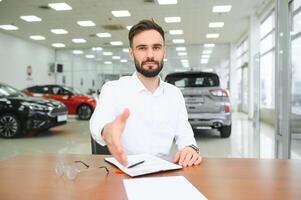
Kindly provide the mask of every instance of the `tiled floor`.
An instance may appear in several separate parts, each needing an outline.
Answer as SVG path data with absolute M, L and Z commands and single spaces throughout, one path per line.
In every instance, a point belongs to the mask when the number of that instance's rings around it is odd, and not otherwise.
M 265 124 L 261 124 L 261 131 L 260 138 L 258 133 L 254 134 L 253 129 L 252 122 L 248 120 L 247 116 L 241 113 L 234 113 L 232 117 L 233 122 L 232 127 L 232 134 L 230 138 L 220 138 L 218 132 L 214 130 L 206 130 L 198 131 L 195 135 L 202 155 L 206 157 L 259 157 L 259 152 L 261 158 L 274 158 L 274 134 L 273 127 Z M 31 134 L 21 138 L 11 139 L 6 139 L 0 138 L 0 159 L 5 159 L 19 154 L 35 152 L 49 152 L 68 153 L 91 154 L 89 126 L 87 121 L 78 121 L 73 118 L 69 118 L 68 123 L 63 126 L 54 128 L 49 131 L 35 135 Z M 301 158 L 301 139 L 294 139 L 292 143 L 293 150 L 292 154 L 294 158 Z M 171 150 L 174 152 L 175 148 Z

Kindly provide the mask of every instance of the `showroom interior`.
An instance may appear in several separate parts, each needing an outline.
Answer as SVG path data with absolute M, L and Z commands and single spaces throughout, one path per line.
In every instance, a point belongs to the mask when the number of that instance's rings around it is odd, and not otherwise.
M 217 129 L 205 129 L 201 127 L 193 130 L 202 156 L 207 157 L 270 158 L 278 158 L 301 159 L 301 61 L 297 58 L 301 49 L 301 0 L 179 0 L 172 4 L 161 4 L 156 0 L 121 0 L 115 1 L 105 0 L 101 1 L 97 0 L 82 1 L 78 0 L 53 1 L 49 0 L 0 0 L 0 83 L 8 85 L 28 95 L 32 95 L 25 89 L 39 85 L 55 85 L 69 87 L 88 96 L 88 101 L 97 104 L 100 91 L 104 83 L 134 74 L 135 67 L 128 54 L 128 32 L 132 25 L 143 19 L 152 19 L 165 29 L 166 55 L 164 61 L 164 67 L 160 75 L 162 80 L 171 72 L 195 71 L 214 72 L 220 77 L 220 86 L 229 92 L 232 121 L 231 137 L 221 138 Z M 69 112 L 66 123 L 42 130 L 30 130 L 14 138 L 0 138 L 0 160 L 7 159 L 23 153 L 64 153 L 91 154 L 91 141 L 88 116 L 79 117 L 75 110 L 73 113 Z M 62 8 L 54 7 L 54 3 L 63 3 L 68 7 Z M 44 96 L 34 96 L 43 100 Z M 0 102 L 5 100 L 0 95 Z M 173 146 L 171 153 L 176 150 Z M 0 109 L 0 115 L 4 114 Z

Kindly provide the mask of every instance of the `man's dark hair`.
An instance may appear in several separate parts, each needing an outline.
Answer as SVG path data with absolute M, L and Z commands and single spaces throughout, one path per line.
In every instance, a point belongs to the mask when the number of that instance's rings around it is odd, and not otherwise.
M 163 41 L 165 41 L 164 32 L 161 26 L 160 26 L 156 23 L 155 23 L 153 19 L 151 20 L 142 20 L 132 27 L 129 32 L 128 37 L 130 45 L 131 48 L 134 36 L 144 31 L 149 30 L 157 30 L 155 31 L 159 32 L 163 39 Z

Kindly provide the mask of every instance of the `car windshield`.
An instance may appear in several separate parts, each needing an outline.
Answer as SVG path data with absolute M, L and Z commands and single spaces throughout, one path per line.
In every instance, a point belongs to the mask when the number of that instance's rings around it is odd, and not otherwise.
M 213 74 L 203 74 L 199 73 L 201 74 L 181 74 L 169 75 L 166 77 L 166 81 L 180 88 L 197 87 L 215 87 L 219 86 L 219 79 L 217 75 Z
M 24 94 L 20 91 L 10 86 L 4 84 L 0 84 L 0 96 L 3 97 L 9 97 L 7 96 L 14 97 L 25 96 L 25 94 Z
M 70 87 L 64 87 L 64 89 L 69 91 L 73 93 L 75 95 L 85 95 L 83 92 L 77 89 Z

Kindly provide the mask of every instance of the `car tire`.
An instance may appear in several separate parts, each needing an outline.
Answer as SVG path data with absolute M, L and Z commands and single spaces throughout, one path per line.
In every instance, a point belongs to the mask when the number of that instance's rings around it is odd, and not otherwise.
M 77 110 L 77 114 L 79 119 L 82 120 L 89 120 L 93 112 L 92 108 L 88 105 L 84 104 L 80 106 Z
M 227 126 L 222 126 L 220 129 L 220 135 L 222 138 L 226 138 L 230 137 L 231 133 L 231 125 Z
M 20 135 L 22 130 L 21 123 L 17 116 L 13 114 L 9 113 L 5 113 L 0 116 L 0 136 L 6 138 L 14 138 L 19 136 Z

